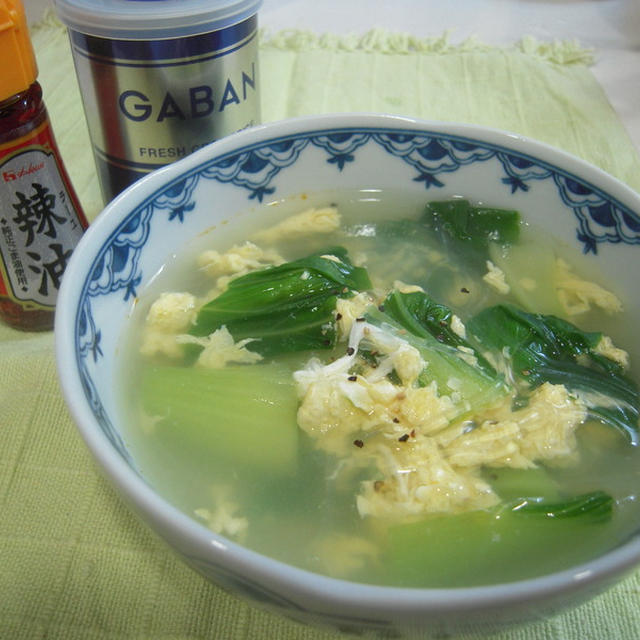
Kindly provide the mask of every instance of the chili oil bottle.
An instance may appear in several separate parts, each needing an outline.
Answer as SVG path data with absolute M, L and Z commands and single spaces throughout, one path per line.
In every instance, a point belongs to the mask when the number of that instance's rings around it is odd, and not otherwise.
M 37 78 L 37 64 L 28 31 L 24 9 L 20 0 L 0 0 L 0 57 L 2 69 L 0 76 L 0 319 L 14 328 L 33 331 L 52 329 L 57 295 L 64 270 L 72 252 L 87 226 L 87 222 L 61 160 Z

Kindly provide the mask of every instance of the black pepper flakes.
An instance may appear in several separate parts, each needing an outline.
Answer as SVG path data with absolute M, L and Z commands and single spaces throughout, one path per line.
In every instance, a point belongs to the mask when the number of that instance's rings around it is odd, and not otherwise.
M 335 319 L 338 321 L 342 319 L 342 314 L 338 312 L 339 313 L 336 313 Z
M 361 448 L 364 446 L 364 442 L 362 441 L 363 440 L 357 439 L 353 441 L 353 443 L 356 447 Z
M 393 418 L 393 422 L 397 424 L 398 423 L 400 422 L 399 418 L 395 417 Z
M 378 307 L 378 309 L 379 311 L 383 312 L 385 311 L 385 307 L 384 304 L 380 304 Z
M 356 317 L 356 322 L 365 322 L 365 318 L 363 317 L 358 317 L 357 319 Z
M 409 437 L 409 434 L 405 434 L 407 433 L 404 434 L 398 438 L 398 441 L 403 443 L 408 441 Z
M 351 375 L 346 379 L 349 381 L 353 382 L 357 381 L 358 378 L 357 375 Z
M 465 287 L 462 287 L 460 290 L 461 292 L 466 294 L 470 293 L 469 289 Z
M 352 347 L 348 347 L 346 353 L 350 356 L 354 354 L 355 353 L 355 349 Z

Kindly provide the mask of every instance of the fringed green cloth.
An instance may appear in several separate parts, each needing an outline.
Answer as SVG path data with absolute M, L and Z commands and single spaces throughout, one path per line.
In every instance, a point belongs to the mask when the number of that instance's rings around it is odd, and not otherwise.
M 260 34 L 260 79 L 263 122 L 316 113 L 360 111 L 384 112 L 433 120 L 475 123 L 530 136 L 584 158 L 640 190 L 640 160 L 624 128 L 589 69 L 594 53 L 571 41 L 542 42 L 529 37 L 508 48 L 491 47 L 472 38 L 459 43 L 452 43 L 448 33 L 436 38 L 416 38 L 406 34 L 375 29 L 358 36 L 319 35 L 302 30 Z M 90 219 L 103 208 L 66 32 L 51 13 L 33 32 L 44 93 L 61 150 L 74 183 Z
M 183 565 L 126 508 L 97 471 L 68 414 L 56 380 L 52 334 L 23 334 L 0 326 L 0 400 L 1 412 L 0 483 L 0 638 L 15 640 L 290 640 L 327 640 L 347 637 L 331 631 L 308 628 L 249 605 L 208 582 Z M 427 40 L 376 30 L 357 36 L 318 35 L 296 31 L 262 35 L 260 70 L 264 121 L 312 113 L 344 111 L 381 111 L 429 119 L 485 124 L 536 138 L 589 160 L 636 188 L 640 188 L 640 162 L 628 136 L 588 67 L 594 53 L 568 41 L 547 43 L 525 38 L 510 48 L 494 48 L 471 39 L 454 45 L 447 35 Z M 103 208 L 66 32 L 51 15 L 34 29 L 33 35 L 45 97 L 63 157 L 90 220 Z M 493 640 L 575 640 L 596 639 L 637 640 L 640 627 L 640 571 L 579 609 L 494 636 Z

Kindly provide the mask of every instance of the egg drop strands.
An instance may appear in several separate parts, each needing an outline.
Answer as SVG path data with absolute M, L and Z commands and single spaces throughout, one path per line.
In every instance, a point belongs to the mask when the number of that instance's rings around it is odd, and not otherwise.
M 310 195 L 303 207 L 321 211 L 322 231 L 296 235 L 288 221 L 303 213 L 299 202 L 281 213 L 264 211 L 264 228 L 288 229 L 285 235 L 261 240 L 257 229 L 231 223 L 213 244 L 205 237 L 167 268 L 144 295 L 122 351 L 127 383 L 121 390 L 132 452 L 143 474 L 172 502 L 213 530 L 268 555 L 314 571 L 359 581 L 402 586 L 465 586 L 525 578 L 560 569 L 594 557 L 627 538 L 636 526 L 638 453 L 621 432 L 584 415 L 588 407 L 575 392 L 553 384 L 526 391 L 522 369 L 512 371 L 506 357 L 483 361 L 484 353 L 465 351 L 471 319 L 485 310 L 518 303 L 518 291 L 505 293 L 483 279 L 489 269 L 482 259 L 463 265 L 449 246 L 410 237 L 395 224 L 400 217 L 411 225 L 422 215 L 425 204 L 391 192 L 381 193 L 375 203 L 346 192 Z M 232 293 L 268 265 L 290 275 L 288 263 L 316 253 L 336 265 L 345 258 L 330 247 L 344 246 L 347 258 L 368 271 L 372 287 L 352 297 L 335 288 L 336 342 L 306 351 L 267 355 L 231 321 L 207 335 L 196 336 L 188 331 L 198 313 L 211 301 L 210 317 L 233 307 Z M 424 291 L 451 310 L 449 317 L 434 315 L 436 328 L 434 339 L 409 335 L 395 324 L 386 294 L 393 289 L 404 302 Z M 625 313 L 595 308 L 571 321 L 604 331 L 617 348 Z M 574 269 L 575 280 L 583 276 L 581 256 L 555 245 L 548 259 L 560 258 Z M 506 397 L 498 380 L 516 372 L 526 393 Z M 491 400 L 467 416 L 464 386 Z M 525 228 L 514 252 L 541 245 L 534 228 Z M 175 361 L 164 349 L 179 334 L 188 359 Z M 214 369 L 187 366 L 206 353 L 224 366 Z M 535 298 L 541 306 L 557 304 L 557 293 L 539 291 Z M 503 259 L 505 282 L 512 281 L 515 259 Z M 214 396 L 220 399 L 214 418 L 201 399 Z M 329 203 L 340 213 L 339 225 L 327 225 Z M 621 356 L 610 344 L 601 344 L 608 360 Z M 441 343 L 444 338 L 458 344 L 455 357 Z M 295 277 L 307 284 L 311 278 L 302 266 Z M 452 374 L 454 364 L 458 371 L 477 371 L 463 379 Z M 323 331 L 319 321 L 318 344 L 333 337 Z M 541 411 L 551 410 L 558 420 L 547 421 Z M 301 412 L 321 418 L 306 423 Z M 171 397 L 176 398 L 169 416 L 166 412 Z M 477 374 L 478 364 L 492 374 Z M 539 517 L 542 508 L 555 517 Z

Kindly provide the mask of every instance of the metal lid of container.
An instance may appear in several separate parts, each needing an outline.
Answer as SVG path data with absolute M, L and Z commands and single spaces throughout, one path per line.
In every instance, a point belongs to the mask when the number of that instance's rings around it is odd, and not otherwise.
M 263 0 L 54 0 L 55 7 L 62 22 L 71 29 L 89 35 L 120 40 L 145 40 L 171 38 L 189 36 L 219 30 L 255 15 Z

